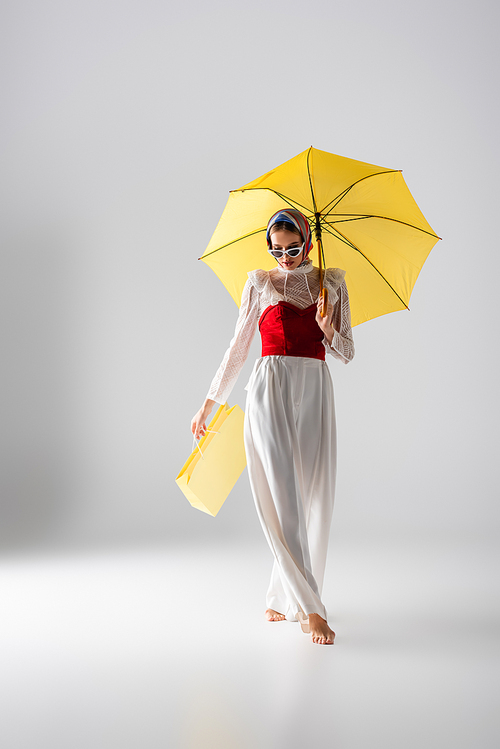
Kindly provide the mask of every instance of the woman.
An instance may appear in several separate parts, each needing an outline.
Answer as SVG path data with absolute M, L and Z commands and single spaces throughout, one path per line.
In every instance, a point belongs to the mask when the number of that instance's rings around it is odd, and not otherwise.
M 325 359 L 325 351 L 347 364 L 354 356 L 348 294 L 344 279 L 345 272 L 338 269 L 326 269 L 324 284 L 330 294 L 326 317 L 321 316 L 319 269 L 313 266 L 308 256 L 312 248 L 311 231 L 306 217 L 296 209 L 278 211 L 269 221 L 266 235 L 269 251 L 277 261 L 277 267 L 270 271 L 256 270 L 248 274 L 234 336 L 212 383 L 205 402 L 192 421 L 192 432 L 197 440 L 206 433 L 206 421 L 215 402 L 225 403 L 247 356 L 257 326 L 262 335 L 262 357 L 257 360 L 249 383 L 245 421 L 245 444 L 250 481 L 259 518 L 275 559 L 266 601 L 268 621 L 300 621 L 303 631 L 311 633 L 313 643 L 333 645 L 335 634 L 328 625 L 326 610 L 321 600 L 321 594 L 333 506 L 336 474 L 336 430 L 332 380 Z

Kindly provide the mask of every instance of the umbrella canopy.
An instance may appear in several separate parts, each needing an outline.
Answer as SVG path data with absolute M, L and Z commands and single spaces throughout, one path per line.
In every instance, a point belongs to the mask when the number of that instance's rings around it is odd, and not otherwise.
M 429 252 L 439 238 L 427 222 L 407 187 L 400 170 L 389 169 L 335 155 L 311 147 L 287 162 L 240 188 L 231 192 L 226 206 L 202 259 L 211 267 L 239 306 L 248 271 L 258 268 L 268 270 L 276 266 L 276 262 L 267 251 L 266 230 L 269 218 L 280 209 L 295 207 L 307 216 L 313 232 L 321 235 L 324 267 L 339 267 L 346 271 L 353 326 L 381 315 L 407 308 L 413 287 Z M 315 264 L 321 265 L 317 247 L 309 255 Z

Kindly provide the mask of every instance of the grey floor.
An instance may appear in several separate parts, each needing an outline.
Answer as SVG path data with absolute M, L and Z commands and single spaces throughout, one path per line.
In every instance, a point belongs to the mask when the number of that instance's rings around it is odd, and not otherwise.
M 338 640 L 333 647 L 315 646 L 292 622 L 269 624 L 263 619 L 264 595 L 272 560 L 266 549 L 248 546 L 200 547 L 6 557 L 0 563 L 2 593 L 0 698 L 2 706 L 0 741 L 2 749 L 182 749 L 271 747 L 293 749 L 314 744 L 341 749 L 437 747 L 488 749 L 500 746 L 497 712 L 499 700 L 499 598 L 493 587 L 499 560 L 492 547 L 468 542 L 390 544 L 379 542 L 336 545 L 330 556 L 324 596 Z

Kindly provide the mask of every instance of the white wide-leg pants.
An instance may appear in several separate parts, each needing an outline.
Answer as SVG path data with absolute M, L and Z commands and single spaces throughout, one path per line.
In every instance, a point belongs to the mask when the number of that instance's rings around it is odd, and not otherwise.
M 266 606 L 284 614 L 288 620 L 305 619 L 311 613 L 317 613 L 326 620 L 327 616 L 321 597 L 334 499 L 336 472 L 336 429 L 333 387 L 328 365 L 321 360 L 299 357 L 267 356 L 257 360 L 249 382 L 245 420 L 245 444 L 250 481 L 257 510 L 263 529 L 275 559 L 266 600 Z

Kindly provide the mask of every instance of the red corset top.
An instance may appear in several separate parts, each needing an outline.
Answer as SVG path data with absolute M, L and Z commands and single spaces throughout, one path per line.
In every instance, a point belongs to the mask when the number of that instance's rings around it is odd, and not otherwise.
M 304 309 L 301 309 L 285 301 L 281 301 L 277 304 L 267 307 L 260 317 L 259 325 L 262 341 L 262 356 L 278 355 L 313 358 L 325 361 L 325 348 L 323 344 L 324 334 L 315 320 L 317 308 L 315 303 Z

